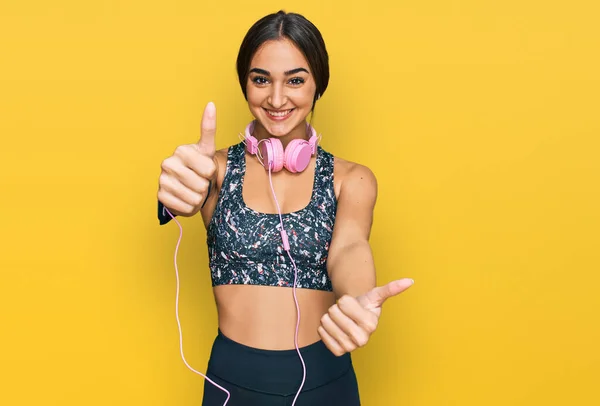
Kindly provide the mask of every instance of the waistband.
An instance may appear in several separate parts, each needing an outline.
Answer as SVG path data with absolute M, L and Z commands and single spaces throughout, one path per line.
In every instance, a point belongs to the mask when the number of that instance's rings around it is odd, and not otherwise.
M 212 347 L 207 372 L 225 381 L 246 389 L 264 393 L 286 396 L 295 395 L 302 381 L 303 373 L 303 367 L 296 349 L 284 350 L 267 350 L 250 347 L 230 339 L 219 330 Z M 307 391 L 324 385 L 342 376 L 352 368 L 351 355 L 347 353 L 339 357 L 335 356 L 325 345 L 321 340 L 310 345 L 299 348 L 306 366 L 306 378 L 302 392 Z

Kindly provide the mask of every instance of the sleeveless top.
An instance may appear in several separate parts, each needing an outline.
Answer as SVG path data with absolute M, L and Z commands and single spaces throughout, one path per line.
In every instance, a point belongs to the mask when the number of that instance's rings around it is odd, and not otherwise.
M 212 286 L 237 284 L 294 287 L 294 267 L 287 253 L 283 247 L 279 214 L 261 213 L 249 208 L 244 202 L 242 193 L 246 166 L 245 145 L 241 142 L 230 147 L 227 154 L 226 171 L 216 207 L 207 230 L 207 240 Z M 327 291 L 332 291 L 332 284 L 327 272 L 327 258 L 335 221 L 337 202 L 334 191 L 333 176 L 334 156 L 317 146 L 316 163 L 311 199 L 307 206 L 295 212 L 282 214 L 283 224 L 289 238 L 290 252 L 298 271 L 296 287 Z

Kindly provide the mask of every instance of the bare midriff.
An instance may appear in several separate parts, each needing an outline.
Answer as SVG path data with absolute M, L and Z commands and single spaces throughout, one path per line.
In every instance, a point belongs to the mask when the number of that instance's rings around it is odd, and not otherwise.
M 255 285 L 223 285 L 214 287 L 214 293 L 217 307 L 219 327 L 223 334 L 232 340 L 251 347 L 270 350 L 286 350 L 295 348 L 295 338 L 297 318 L 297 309 L 293 294 L 293 289 L 288 287 L 259 286 Z M 333 292 L 296 288 L 296 294 L 300 310 L 300 323 L 298 337 L 298 344 L 301 348 L 321 340 L 317 330 L 321 318 L 335 302 L 335 297 Z

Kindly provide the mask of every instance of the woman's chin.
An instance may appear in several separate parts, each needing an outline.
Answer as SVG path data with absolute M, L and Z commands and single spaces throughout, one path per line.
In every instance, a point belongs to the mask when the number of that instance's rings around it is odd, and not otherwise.
M 287 123 L 273 123 L 268 120 L 261 117 L 260 123 L 271 137 L 282 137 L 288 134 L 294 128 Z
M 279 121 L 275 120 L 271 120 L 269 117 L 265 117 L 269 114 L 265 113 L 261 115 L 259 120 L 261 124 L 271 136 L 276 137 L 283 137 L 289 134 L 297 127 L 302 124 L 304 120 L 298 121 L 296 116 L 297 112 L 294 110 L 291 116 L 284 120 Z

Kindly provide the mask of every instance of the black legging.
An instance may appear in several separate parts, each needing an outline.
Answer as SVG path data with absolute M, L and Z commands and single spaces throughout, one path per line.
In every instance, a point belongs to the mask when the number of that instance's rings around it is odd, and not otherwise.
M 231 395 L 226 406 L 291 406 L 302 379 L 302 365 L 296 350 L 264 350 L 245 346 L 226 337 L 219 331 L 213 345 L 206 375 L 213 381 L 227 389 Z M 330 352 L 320 340 L 313 344 L 300 349 L 307 369 L 307 374 L 304 386 L 295 404 L 297 406 L 360 406 L 358 386 L 350 354 L 337 357 Z M 204 396 L 202 406 L 223 406 L 227 397 L 226 393 L 206 380 L 204 386 Z

